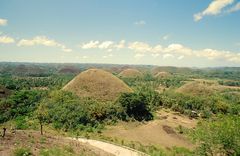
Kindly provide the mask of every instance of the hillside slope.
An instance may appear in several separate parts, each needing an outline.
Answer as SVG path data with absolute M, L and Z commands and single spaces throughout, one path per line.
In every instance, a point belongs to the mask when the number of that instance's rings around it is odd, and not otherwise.
M 64 86 L 63 90 L 69 91 L 72 92 L 81 97 L 89 97 L 97 99 L 103 101 L 111 101 L 116 99 L 121 93 L 128 92 L 132 92 L 132 89 L 127 86 L 123 81 L 119 79 L 115 76 L 110 73 L 100 69 L 90 69 L 81 73 L 77 76 L 65 86 Z
M 135 69 L 128 69 L 124 70 L 120 73 L 119 74 L 120 77 L 133 78 L 142 76 L 142 74 L 139 70 Z

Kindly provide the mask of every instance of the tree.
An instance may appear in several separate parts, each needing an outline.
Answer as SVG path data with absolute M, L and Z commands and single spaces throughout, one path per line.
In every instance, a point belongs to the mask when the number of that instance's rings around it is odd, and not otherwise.
M 150 120 L 154 117 L 153 116 L 150 111 L 150 109 L 148 105 L 149 104 L 147 98 L 147 97 L 142 94 L 134 93 L 123 93 L 118 100 L 118 101 L 120 104 L 124 109 L 127 115 L 131 118 L 133 118 L 139 121 L 146 120 Z
M 41 135 L 43 135 L 43 127 L 44 123 L 48 120 L 48 112 L 46 104 L 44 102 L 42 103 L 41 103 L 36 111 L 36 117 L 39 121 L 40 127 Z

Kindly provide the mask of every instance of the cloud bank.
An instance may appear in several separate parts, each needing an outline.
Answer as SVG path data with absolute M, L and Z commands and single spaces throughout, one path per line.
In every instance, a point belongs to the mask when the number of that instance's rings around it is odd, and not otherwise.
M 162 56 L 163 59 L 175 58 L 178 60 L 182 60 L 187 58 L 198 59 L 200 58 L 209 60 L 228 61 L 226 62 L 240 63 L 240 53 L 232 52 L 233 51 L 219 50 L 209 48 L 201 49 L 194 49 L 183 45 L 178 43 L 174 43 L 170 44 L 167 46 L 162 46 L 161 44 L 153 45 L 153 46 L 145 42 L 136 41 L 134 42 L 130 42 L 126 43 L 125 40 L 123 40 L 119 42 L 109 41 L 92 41 L 85 43 L 80 46 L 83 50 L 90 49 L 97 49 L 101 50 L 102 49 L 114 51 L 118 50 L 119 46 L 122 49 L 127 50 L 135 52 L 134 58 L 139 59 L 140 59 L 148 55 L 152 56 L 154 58 L 158 58 L 156 57 Z
M 52 39 L 50 39 L 45 36 L 37 36 L 32 39 L 22 39 L 18 42 L 17 46 L 30 46 L 41 45 L 49 47 L 57 47 L 61 49 L 62 51 L 66 52 L 70 52 L 73 50 L 66 47 L 66 46 Z
M 14 43 L 15 41 L 15 39 L 11 37 L 5 36 L 0 36 L 0 43 L 5 44 Z

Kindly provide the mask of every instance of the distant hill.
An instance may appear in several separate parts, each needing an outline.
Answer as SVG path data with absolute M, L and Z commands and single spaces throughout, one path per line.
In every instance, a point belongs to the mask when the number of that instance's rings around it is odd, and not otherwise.
M 196 96 L 207 95 L 205 96 L 210 95 L 217 91 L 221 91 L 227 88 L 228 87 L 224 87 L 218 84 L 216 81 L 206 80 L 197 79 L 197 80 L 192 81 L 188 82 L 179 88 L 177 90 L 177 92 Z
M 80 69 L 78 69 L 74 66 L 65 66 L 61 68 L 58 72 L 58 73 L 63 74 L 76 74 L 80 72 Z
M 142 75 L 142 74 L 139 70 L 135 69 L 126 69 L 121 72 L 119 74 L 120 77 L 133 78 L 137 77 L 141 77 Z
M 157 67 L 152 68 L 152 69 L 151 71 L 153 75 L 155 75 L 160 72 L 164 72 L 175 73 L 189 73 L 195 71 L 194 69 L 185 67 L 181 67 L 165 66 L 161 66 Z
M 89 97 L 103 101 L 111 101 L 116 99 L 121 93 L 126 92 L 132 92 L 132 89 L 126 85 L 123 81 L 118 78 L 110 73 L 100 69 L 90 69 L 88 70 L 83 72 L 78 75 L 62 89 L 68 91 L 72 92 L 81 97 Z
M 167 72 L 166 72 L 162 71 L 164 72 L 159 72 L 155 75 L 153 75 L 157 78 L 166 78 L 171 76 L 171 73 Z

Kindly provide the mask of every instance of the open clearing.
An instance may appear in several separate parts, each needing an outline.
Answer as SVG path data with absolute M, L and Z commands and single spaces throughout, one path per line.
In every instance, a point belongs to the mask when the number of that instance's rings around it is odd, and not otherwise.
M 129 141 L 134 141 L 139 142 L 144 145 L 158 145 L 162 147 L 169 148 L 176 146 L 188 148 L 192 149 L 194 147 L 192 143 L 184 136 L 180 134 L 176 131 L 176 128 L 180 125 L 187 128 L 193 128 L 196 126 L 197 120 L 193 119 L 189 119 L 189 118 L 181 115 L 177 115 L 179 114 L 162 110 L 157 113 L 157 116 L 155 120 L 144 123 L 134 122 L 128 122 L 130 123 L 122 122 L 119 123 L 115 126 L 109 126 L 102 134 L 109 137 L 113 137 Z

